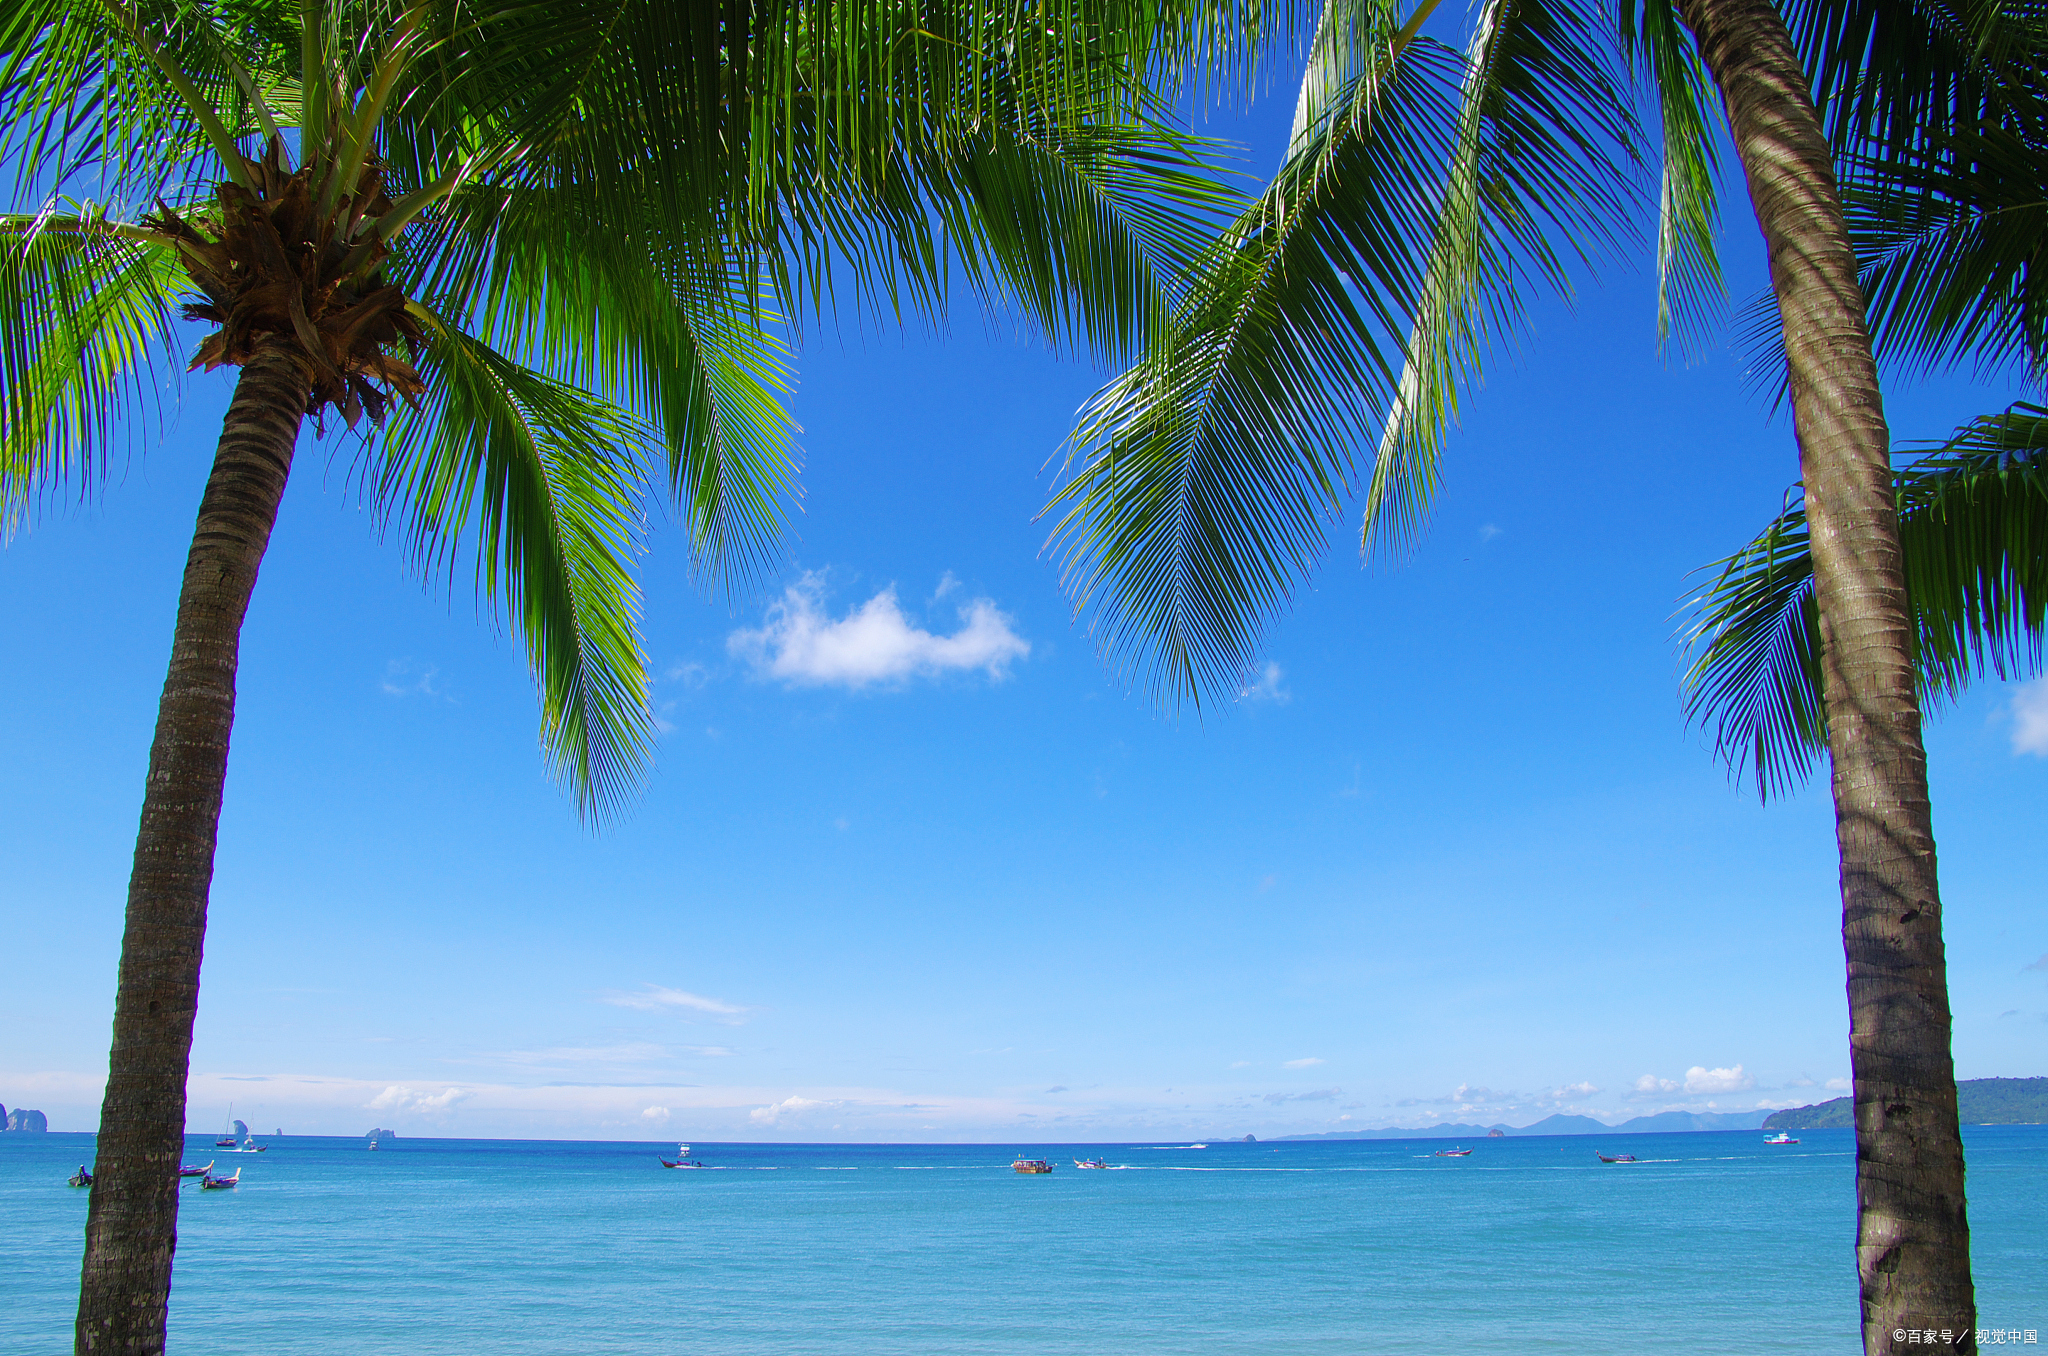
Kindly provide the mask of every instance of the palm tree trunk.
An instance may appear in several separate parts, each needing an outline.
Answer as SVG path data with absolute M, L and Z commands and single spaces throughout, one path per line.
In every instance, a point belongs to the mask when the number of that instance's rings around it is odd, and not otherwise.
M 1719 86 L 1767 248 L 1787 352 L 1824 647 L 1824 684 L 1836 805 L 1858 1155 L 1858 1263 L 1865 1351 L 1878 1354 L 1906 1344 L 1898 1329 L 1967 1332 L 1960 1349 L 1973 1350 L 1975 1317 L 1934 842 L 1886 426 L 1865 310 L 1830 153 L 1794 47 L 1772 0 L 1679 0 L 1679 8 Z
M 109 1075 L 100 1120 L 74 1349 L 99 1356 L 156 1356 L 164 1350 L 185 1113 L 185 1091 L 198 991 L 206 912 L 232 722 L 240 627 L 285 487 L 310 385 L 310 371 L 294 346 L 272 338 L 242 371 L 227 414 L 185 568 L 170 659 L 149 764 L 129 892 L 119 971 Z

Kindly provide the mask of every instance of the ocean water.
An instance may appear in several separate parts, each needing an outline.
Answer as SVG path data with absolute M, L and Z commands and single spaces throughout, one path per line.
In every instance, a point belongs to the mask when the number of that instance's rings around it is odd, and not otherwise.
M 1765 1148 L 1760 1133 L 1482 1139 L 1469 1159 L 1432 1158 L 1444 1141 L 1086 1145 L 695 1145 L 710 1171 L 664 1171 L 655 1158 L 674 1144 L 399 1139 L 370 1154 L 361 1140 L 285 1137 L 264 1155 L 221 1155 L 244 1172 L 236 1192 L 184 1191 L 170 1349 L 193 1356 L 463 1353 L 701 1356 L 1066 1356 L 1299 1356 L 1303 1353 L 1857 1352 L 1851 1134 L 1821 1130 L 1796 1147 Z M 0 1353 L 68 1352 L 87 1194 L 62 1180 L 92 1149 L 89 1135 L 0 1137 Z M 1980 1326 L 2048 1330 L 2048 1127 L 1967 1130 Z M 1018 1176 L 1008 1166 L 1017 1151 L 1054 1160 L 1050 1176 Z M 1071 1159 L 1099 1153 L 1122 1170 L 1079 1171 Z M 1600 1165 L 1594 1149 L 1638 1154 L 1637 1165 Z M 206 1137 L 193 1138 L 187 1162 L 215 1156 Z

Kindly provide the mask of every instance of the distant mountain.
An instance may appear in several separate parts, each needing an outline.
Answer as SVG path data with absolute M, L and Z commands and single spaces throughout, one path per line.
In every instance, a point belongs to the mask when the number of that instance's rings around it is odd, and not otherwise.
M 1615 1127 L 1616 1133 L 1668 1133 L 1759 1129 L 1765 1125 L 1764 1113 L 1760 1111 L 1728 1113 L 1695 1113 L 1679 1111 L 1669 1111 L 1653 1115 L 1636 1117 Z
M 1509 1131 L 1510 1135 L 1523 1136 L 1602 1134 L 1613 1133 L 1615 1128 L 1588 1116 L 1555 1114 L 1530 1125 Z
M 1960 1121 L 1965 1125 L 2048 1124 L 2048 1077 L 2029 1078 L 1994 1078 L 1963 1081 L 1957 1084 Z M 1853 1128 L 1853 1100 L 1846 1097 L 1774 1113 L 1765 1120 L 1761 1128 L 1779 1130 Z

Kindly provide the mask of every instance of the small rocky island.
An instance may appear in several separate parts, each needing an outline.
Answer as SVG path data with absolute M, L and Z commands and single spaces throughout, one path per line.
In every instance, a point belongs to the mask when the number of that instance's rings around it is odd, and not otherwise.
M 39 1110 L 18 1108 L 9 1113 L 4 1106 L 0 1106 L 0 1118 L 4 1118 L 4 1131 L 14 1133 L 47 1133 L 48 1125 L 45 1113 Z

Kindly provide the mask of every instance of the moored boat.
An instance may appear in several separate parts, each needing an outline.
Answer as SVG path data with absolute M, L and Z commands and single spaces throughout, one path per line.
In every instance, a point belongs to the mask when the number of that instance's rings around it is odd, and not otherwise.
M 1776 1135 L 1765 1139 L 1764 1144 L 1769 1145 L 1796 1145 L 1800 1143 L 1798 1139 L 1791 1137 L 1788 1133 L 1781 1131 Z
M 235 1173 L 228 1177 L 217 1177 L 209 1174 L 201 1179 L 200 1185 L 202 1190 L 214 1190 L 234 1188 L 238 1185 L 241 1168 L 238 1167 Z
M 1053 1171 L 1053 1165 L 1046 1159 L 1030 1159 L 1019 1156 L 1013 1164 L 1013 1171 L 1022 1174 L 1047 1174 Z
M 1624 1154 L 1612 1156 L 1601 1154 L 1596 1151 L 1596 1156 L 1604 1163 L 1634 1163 L 1638 1160 L 1634 1155 Z
M 201 1167 L 180 1166 L 177 1172 L 177 1177 L 202 1177 L 208 1175 L 215 1164 L 214 1160 Z
M 76 1173 L 67 1179 L 67 1185 L 73 1187 L 91 1187 L 93 1180 L 92 1174 L 85 1165 L 80 1165 Z

